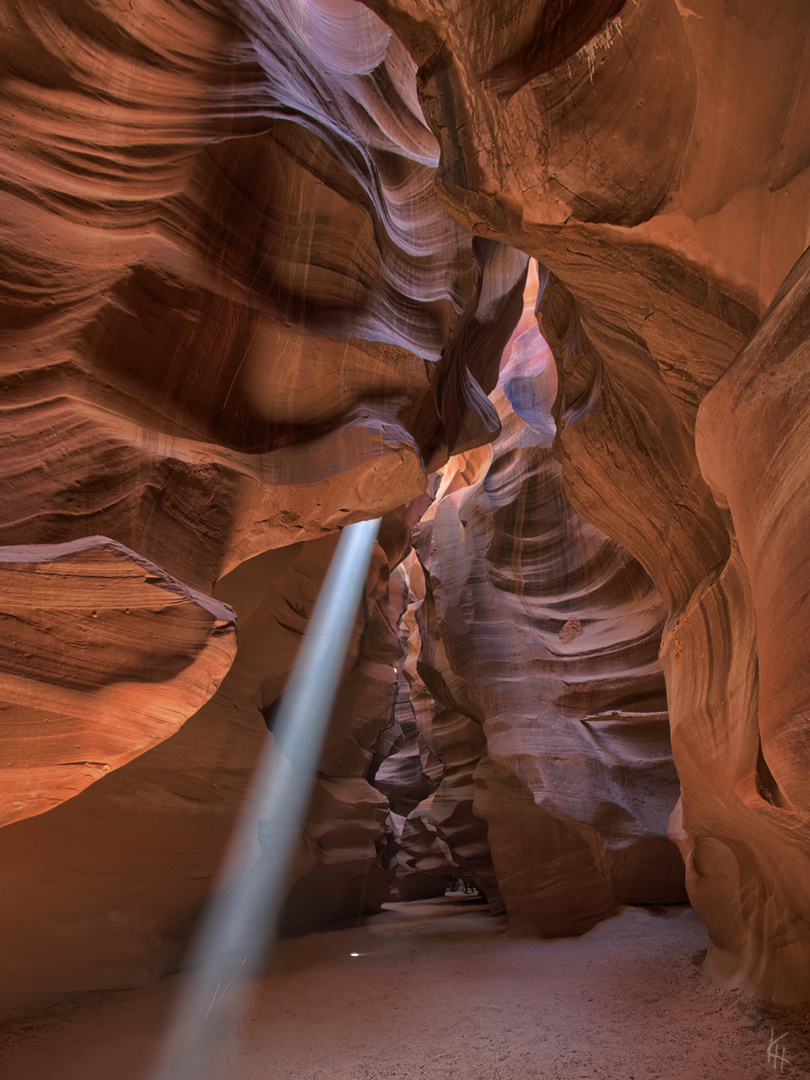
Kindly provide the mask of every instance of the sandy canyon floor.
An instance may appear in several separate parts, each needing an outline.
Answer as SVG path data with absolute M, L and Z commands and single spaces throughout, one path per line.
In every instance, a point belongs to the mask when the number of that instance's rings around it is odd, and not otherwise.
M 580 939 L 539 942 L 508 938 L 502 921 L 491 918 L 475 900 L 449 896 L 436 901 L 389 905 L 381 915 L 354 925 L 281 942 L 273 970 L 254 981 L 252 1001 L 222 1070 L 222 1080 L 651 1080 L 762 1080 L 774 1076 L 810 1078 L 810 1021 L 799 1011 L 758 1006 L 734 992 L 710 985 L 695 966 L 706 944 L 706 931 L 690 908 L 628 909 Z M 144 1080 L 181 977 L 139 990 L 93 995 L 4 1018 L 0 1030 L 0 1079 L 5 1080 Z

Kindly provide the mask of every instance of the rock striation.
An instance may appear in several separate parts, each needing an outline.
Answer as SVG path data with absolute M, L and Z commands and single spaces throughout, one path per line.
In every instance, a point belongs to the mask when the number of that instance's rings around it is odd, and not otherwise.
M 212 695 L 227 672 L 236 653 L 236 617 L 231 607 L 187 588 L 130 550 L 102 536 L 63 544 L 0 549 L 0 748 L 0 826 L 47 811 L 175 733 Z
M 58 722 L 65 739 L 85 725 L 68 755 L 59 745 L 57 771 L 9 792 L 14 816 L 74 799 L 0 833 L 10 884 L 0 904 L 0 920 L 16 943 L 4 962 L 7 987 L 69 989 L 130 985 L 170 968 L 211 881 L 266 729 L 263 716 L 280 692 L 339 526 L 392 511 L 382 542 L 402 551 L 428 475 L 453 450 L 494 437 L 498 419 L 486 397 L 520 307 L 526 255 L 469 233 L 445 213 L 432 184 L 437 148 L 416 101 L 413 63 L 402 44 L 375 15 L 353 3 L 263 4 L 152 0 L 133 9 L 112 0 L 33 5 L 12 0 L 4 13 L 3 78 L 0 88 L 0 259 L 0 392 L 3 500 L 0 509 L 0 566 L 10 565 L 20 545 L 77 545 L 27 602 L 46 633 L 61 595 L 81 611 L 38 670 L 7 634 L 4 673 L 31 694 L 12 736 L 41 767 L 49 767 L 39 719 L 55 719 L 52 688 L 83 639 L 92 642 L 95 668 L 83 698 L 65 688 Z M 379 906 L 386 878 L 373 872 L 386 832 L 387 803 L 365 780 L 378 737 L 391 718 L 396 632 L 383 629 L 388 560 L 381 552 L 367 602 L 368 640 L 359 629 L 341 708 L 316 788 L 311 825 L 295 869 L 296 909 L 310 921 Z M 102 534 L 167 586 L 124 597 L 123 608 L 85 626 L 81 607 L 93 597 L 105 558 L 82 555 L 87 538 Z M 233 617 L 220 643 L 208 624 L 221 606 L 214 589 L 240 609 L 240 644 L 233 666 Z M 143 624 L 165 590 L 188 597 L 185 628 L 172 605 L 146 635 Z M 97 718 L 95 680 L 106 687 L 111 711 Z M 245 588 L 227 582 L 256 556 L 265 562 L 245 569 Z M 44 928 L 35 958 L 24 951 L 37 926 Z
M 157 0 L 133 10 L 108 0 L 61 0 L 50 6 L 11 3 L 0 111 L 3 121 L 0 172 L 5 224 L 0 229 L 3 263 L 3 481 L 8 491 L 0 532 L 0 543 L 62 542 L 103 531 L 189 584 L 203 589 L 247 557 L 395 508 L 425 490 L 425 462 L 494 434 L 496 420 L 486 399 L 520 294 L 525 257 L 491 241 L 473 239 L 442 210 L 432 186 L 435 146 L 413 95 L 413 65 L 402 46 L 379 20 L 354 4 L 287 6 L 172 3 Z
M 216 693 L 170 736 L 114 769 L 59 806 L 0 829 L 0 849 L 5 885 L 0 898 L 0 919 L 6 944 L 0 963 L 3 1007 L 49 993 L 141 985 L 177 966 L 195 920 L 215 879 L 254 764 L 272 727 L 273 710 L 291 667 L 337 539 L 331 536 L 266 552 L 244 563 L 219 583 L 214 609 L 239 613 L 239 648 Z M 403 595 L 378 547 L 367 580 L 366 597 L 356 621 L 330 732 L 318 767 L 308 819 L 291 874 L 282 925 L 286 931 L 308 929 L 326 920 L 377 911 L 390 890 L 382 859 L 387 843 L 388 801 L 365 780 L 381 730 L 392 721 L 397 681 L 392 668 L 400 649 L 395 627 Z M 123 579 L 130 593 L 159 590 L 143 583 L 143 566 L 136 564 L 139 575 Z M 118 556 L 104 558 L 104 550 L 94 553 L 96 571 L 106 571 L 107 588 Z M 112 738 L 103 726 L 85 724 L 84 742 Z M 132 735 L 124 707 L 111 714 L 120 723 L 119 740 Z M 161 701 L 155 670 L 143 690 Z M 112 689 L 124 699 L 132 684 L 118 682 Z M 150 638 L 162 647 L 169 638 L 153 632 Z
M 675 792 L 655 650 L 659 643 L 681 799 L 669 826 L 686 859 L 688 893 L 710 928 L 709 972 L 777 1000 L 810 1000 L 807 813 L 806 542 L 807 248 L 810 199 L 807 1 L 547 0 L 542 4 L 429 0 L 143 0 L 7 0 L 0 86 L 0 484 L 0 573 L 5 591 L 0 729 L 8 761 L 0 851 L 9 882 L 0 899 L 6 987 L 65 989 L 130 985 L 170 968 L 209 885 L 316 591 L 336 528 L 367 516 L 387 517 L 291 888 L 302 925 L 379 905 L 390 875 L 466 876 L 518 925 L 542 933 L 580 931 L 625 899 L 671 897 L 677 875 L 661 827 Z M 444 469 L 436 506 L 415 530 L 404 667 L 421 744 L 404 730 L 399 763 L 379 764 L 396 745 L 396 614 L 406 606 L 402 580 L 393 578 L 434 470 Z M 525 325 L 494 400 L 501 354 L 520 315 L 528 255 L 540 261 L 537 319 L 555 365 L 538 367 L 539 337 Z M 408 815 L 397 829 L 375 776 Z
M 425 598 L 413 606 L 418 632 L 418 697 L 431 703 L 417 713 L 423 737 L 443 763 L 442 781 L 432 798 L 409 817 L 430 822 L 460 867 L 473 868 L 465 854 L 473 826 L 489 857 L 488 874 L 472 872 L 473 881 L 497 907 L 502 902 L 513 931 L 555 936 L 581 932 L 628 902 L 676 902 L 684 899 L 683 863 L 667 835 L 667 821 L 680 793 L 670 750 L 663 674 L 656 658 L 666 612 L 648 576 L 633 558 L 578 515 L 566 497 L 560 466 L 553 454 L 554 425 L 551 414 L 557 384 L 553 360 L 535 324 L 515 339 L 494 398 L 503 431 L 482 460 L 457 462 L 445 471 L 445 487 L 415 534 L 416 550 L 424 570 Z
M 545 266 L 537 316 L 558 368 L 555 451 L 573 507 L 640 560 L 668 609 L 661 654 L 668 687 L 674 754 L 683 787 L 683 807 L 672 828 L 693 858 L 689 873 L 690 892 L 710 925 L 709 969 L 766 997 L 810 1000 L 810 938 L 792 900 L 794 875 L 805 875 L 806 844 L 801 804 L 781 806 L 785 830 L 764 845 L 749 842 L 749 813 L 770 815 L 775 788 L 765 746 L 779 727 L 758 688 L 759 617 L 765 603 L 763 671 L 787 670 L 770 662 L 769 625 L 791 626 L 790 607 L 778 590 L 780 575 L 749 546 L 748 499 L 735 499 L 735 465 L 720 464 L 715 447 L 726 446 L 726 412 L 737 352 L 762 372 L 784 370 L 785 386 L 796 372 L 801 316 L 786 337 L 765 335 L 780 352 L 753 349 L 759 321 L 808 244 L 808 82 L 804 65 L 810 14 L 798 0 L 767 14 L 752 0 L 730 6 L 713 0 L 632 3 L 515 5 L 504 20 L 500 4 L 454 5 L 422 0 L 373 0 L 372 5 L 402 36 L 417 64 L 420 102 L 442 148 L 437 181 L 444 205 L 476 234 L 518 245 Z M 771 452 L 755 439 L 745 458 L 758 476 L 774 476 Z M 802 430 L 800 393 L 780 416 L 780 430 Z M 796 702 L 806 700 L 805 680 L 792 678 L 787 730 L 795 730 Z M 722 758 L 719 747 L 733 747 L 736 766 L 709 770 L 696 762 Z M 806 455 L 801 454 L 788 470 L 799 492 L 805 487 Z M 759 491 L 769 508 L 785 498 L 777 488 Z M 806 548 L 803 531 L 792 525 L 793 550 Z M 725 806 L 724 825 L 715 823 L 711 806 Z M 700 408 L 700 456 L 696 454 L 695 427 Z M 737 914 L 729 931 L 726 900 Z M 801 757 L 802 739 L 789 740 Z M 728 430 L 741 430 L 732 414 Z
M 676 642 L 683 651 L 673 673 L 672 692 L 680 701 L 695 701 L 685 677 L 707 646 L 705 626 L 721 628 L 723 650 L 715 648 L 716 672 L 711 682 L 704 673 L 699 718 L 703 738 L 697 739 L 697 724 L 675 731 L 685 789 L 679 829 L 694 907 L 713 930 L 708 967 L 719 980 L 739 982 L 742 975 L 765 996 L 803 1001 L 807 995 L 807 934 L 804 923 L 810 877 L 810 838 L 808 834 L 806 656 L 808 553 L 806 529 L 810 483 L 806 462 L 807 422 L 806 398 L 810 383 L 810 261 L 806 253 L 784 282 L 756 333 L 705 399 L 698 416 L 697 445 L 700 464 L 719 505 L 727 510 L 731 526 L 731 554 L 721 573 L 706 583 L 679 625 Z

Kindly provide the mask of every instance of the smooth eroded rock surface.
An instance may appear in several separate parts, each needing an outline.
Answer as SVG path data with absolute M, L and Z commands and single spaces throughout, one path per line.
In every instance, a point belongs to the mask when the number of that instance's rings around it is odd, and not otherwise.
M 141 985 L 178 964 L 199 911 L 214 882 L 253 769 L 272 724 L 274 708 L 289 673 L 336 542 L 336 536 L 268 552 L 244 564 L 219 584 L 212 608 L 239 612 L 239 649 L 216 694 L 169 738 L 105 775 L 86 790 L 53 809 L 0 829 L 0 850 L 5 886 L 0 897 L 0 919 L 6 944 L 0 962 L 4 1007 L 47 993 Z M 377 911 L 390 890 L 381 857 L 387 843 L 388 801 L 365 780 L 380 733 L 393 719 L 396 679 L 392 666 L 400 651 L 395 625 L 402 600 L 400 587 L 389 593 L 389 566 L 378 546 L 367 580 L 366 596 L 357 615 L 330 731 L 319 763 L 307 822 L 302 822 L 302 840 L 290 874 L 289 897 L 281 921 L 286 930 L 310 929 L 326 920 Z M 145 591 L 140 563 L 138 579 L 126 588 Z M 143 645 L 163 639 L 144 634 Z
M 431 822 L 452 852 L 462 841 L 461 821 L 475 822 L 489 850 L 498 893 L 509 915 L 509 928 L 552 936 L 580 932 L 627 902 L 672 902 L 684 899 L 683 866 L 675 846 L 666 838 L 667 821 L 679 795 L 670 749 L 663 674 L 656 658 L 665 612 L 652 583 L 636 561 L 577 514 L 566 497 L 560 468 L 552 453 L 555 377 L 552 359 L 535 326 L 515 339 L 494 398 L 504 430 L 477 471 L 464 461 L 445 471 L 446 490 L 415 533 L 416 549 L 425 571 L 425 599 L 415 608 L 421 646 L 417 665 L 421 696 L 428 690 L 433 708 L 417 714 L 424 739 L 444 764 L 443 778 L 429 806 L 417 812 Z M 474 881 L 489 897 L 493 887 L 479 876 Z
M 394 509 L 423 492 L 426 462 L 442 460 L 450 448 L 493 437 L 498 422 L 485 396 L 497 377 L 498 358 L 517 315 L 525 256 L 464 232 L 442 209 L 432 185 L 436 148 L 414 96 L 414 67 L 402 45 L 376 16 L 355 4 L 206 6 L 156 0 L 132 9 L 111 0 L 60 0 L 52 5 L 9 4 L 0 107 L 0 183 L 4 204 L 0 233 L 5 283 L 1 296 L 4 503 L 0 539 L 5 544 L 64 541 L 102 531 L 202 589 L 249 556 Z
M 684 769 L 683 817 L 674 819 L 674 835 L 701 855 L 690 872 L 690 888 L 706 917 L 724 976 L 769 997 L 810 999 L 810 937 L 789 898 L 796 866 L 803 865 L 806 839 L 799 821 L 766 844 L 728 846 L 726 825 L 713 825 L 706 808 L 717 800 L 730 807 L 758 781 L 770 792 L 768 755 L 778 764 L 779 735 L 807 713 L 807 680 L 770 661 L 774 625 L 791 626 L 791 601 L 778 590 L 783 573 L 762 560 L 766 539 L 751 540 L 749 498 L 736 496 L 735 462 L 721 465 L 715 446 L 725 445 L 727 391 L 703 414 L 700 465 L 695 446 L 695 421 L 702 401 L 718 381 L 751 338 L 772 299 L 807 245 L 810 199 L 807 49 L 810 11 L 798 0 L 766 12 L 755 0 L 629 3 L 517 5 L 504 20 L 500 4 L 451 6 L 427 0 L 374 0 L 373 6 L 402 36 L 419 66 L 420 101 L 441 145 L 438 183 L 444 203 L 456 218 L 480 235 L 516 244 L 545 266 L 537 315 L 558 369 L 555 450 L 573 506 L 641 561 L 668 609 L 661 656 L 668 685 L 677 764 Z M 795 344 L 776 335 L 763 350 L 742 353 L 763 373 L 774 367 L 796 374 Z M 718 747 L 731 748 L 743 775 L 708 769 L 693 777 L 690 758 L 718 759 Z M 766 603 L 763 676 L 791 686 L 760 698 L 758 686 L 758 619 Z M 802 431 L 804 406 L 800 391 L 781 400 L 780 427 Z M 759 485 L 767 482 L 773 450 L 754 440 L 748 461 Z M 797 552 L 806 551 L 806 530 L 790 512 L 775 528 Z M 808 469 L 805 452 L 787 462 L 800 507 Z M 785 504 L 777 479 L 774 490 L 760 486 L 762 521 Z M 784 695 L 788 711 L 775 722 L 771 706 Z M 757 763 L 755 723 L 761 727 L 764 766 Z M 737 805 L 734 833 L 745 834 L 745 811 Z M 806 575 L 796 566 L 792 586 L 801 593 Z M 729 931 L 728 904 L 739 913 Z M 727 417 L 732 438 L 740 421 Z M 785 443 L 776 436 L 777 460 Z
M 97 677 L 114 706 L 105 738 L 116 728 L 116 763 L 135 758 L 65 805 L 0 833 L 9 884 L 0 905 L 0 920 L 15 944 L 5 960 L 9 992 L 127 985 L 156 975 L 174 964 L 220 860 L 273 706 L 285 682 L 339 526 L 394 511 L 381 538 L 394 564 L 426 491 L 427 473 L 454 450 L 494 438 L 499 421 L 486 395 L 496 381 L 500 354 L 519 313 L 527 256 L 495 242 L 473 237 L 446 214 L 433 187 L 437 147 L 416 100 L 413 60 L 381 19 L 356 3 L 242 4 L 153 0 L 133 8 L 113 0 L 13 3 L 5 8 L 0 105 L 0 260 L 1 544 L 70 544 L 103 532 L 189 589 L 229 596 L 228 572 L 241 573 L 239 653 L 215 696 L 178 685 L 158 720 L 145 696 L 137 739 L 127 736 L 133 670 L 150 679 L 197 640 L 177 644 L 169 604 L 163 630 L 152 624 L 125 661 L 91 634 Z M 302 922 L 378 907 L 388 885 L 377 854 L 385 845 L 387 802 L 364 780 L 393 709 L 397 632 L 381 630 L 388 564 L 378 551 L 378 578 L 359 617 L 375 624 L 367 639 L 358 628 L 344 694 L 316 787 L 312 821 L 294 872 Z M 62 711 L 76 713 L 77 745 L 64 760 L 76 763 L 71 791 L 100 773 L 113 751 L 93 746 L 94 714 L 64 685 Z M 71 669 L 84 632 L 75 616 L 43 662 L 59 673 Z M 12 802 L 39 799 L 38 810 L 64 798 L 64 779 L 54 776 L 52 792 L 32 773 Z M 4 643 L 14 679 L 29 679 L 13 626 Z M 143 627 L 132 602 L 125 620 L 100 619 L 123 637 Z M 29 745 L 41 737 L 30 711 L 31 730 L 15 724 L 14 737 Z M 181 721 L 199 710 L 172 738 L 142 753 Z M 49 611 L 64 584 L 36 602 Z
M 75 544 L 101 534 L 134 553 L 117 563 L 125 609 L 96 603 L 81 552 L 31 574 L 31 594 L 15 599 L 23 564 L 0 565 L 13 601 L 0 647 L 15 721 L 3 729 L 48 771 L 14 789 L 10 804 L 38 814 L 0 832 L 8 883 L 0 900 L 0 922 L 12 942 L 6 986 L 124 986 L 170 967 L 206 891 L 312 604 L 334 531 L 352 520 L 387 514 L 371 581 L 292 884 L 303 922 L 376 906 L 390 880 L 467 877 L 517 924 L 545 933 L 583 929 L 624 900 L 667 894 L 677 875 L 662 820 L 677 791 L 668 752 L 658 641 L 682 800 L 669 827 L 686 855 L 688 890 L 711 931 L 708 970 L 767 997 L 810 1001 L 810 933 L 807 929 L 807 518 L 807 249 L 810 214 L 810 10 L 805 0 L 597 0 L 484 0 L 243 0 L 143 0 L 11 0 L 5 5 L 0 98 L 0 486 L 0 545 Z M 501 354 L 520 315 L 528 255 L 540 261 L 537 319 L 555 365 L 540 364 L 537 331 L 519 339 L 495 397 Z M 204 597 L 179 610 L 164 598 L 212 590 L 239 591 L 241 647 L 215 695 L 233 645 Z M 396 615 L 404 606 L 413 725 L 388 768 L 381 761 L 396 745 Z M 435 469 L 444 469 L 435 507 L 413 533 L 419 557 L 390 588 Z M 52 711 L 76 741 L 48 758 Z M 376 774 L 408 816 L 390 817 Z M 108 764 L 119 766 L 44 815 Z M 149 562 L 163 584 L 135 580 Z
M 160 568 L 104 536 L 71 543 L 0 548 L 0 821 L 2 825 L 49 810 L 175 733 L 213 694 L 227 672 L 236 652 L 236 616 L 229 606 L 183 586 Z

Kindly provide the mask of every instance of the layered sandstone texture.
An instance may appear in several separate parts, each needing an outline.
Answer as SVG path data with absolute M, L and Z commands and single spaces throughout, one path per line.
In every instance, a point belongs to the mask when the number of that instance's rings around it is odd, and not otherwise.
M 41 993 L 132 986 L 154 979 L 177 965 L 195 919 L 215 879 L 251 772 L 271 728 L 277 706 L 337 540 L 331 536 L 263 553 L 222 579 L 214 606 L 239 613 L 239 649 L 216 694 L 171 736 L 117 768 L 59 806 L 0 829 L 0 858 L 5 869 L 0 914 L 5 944 L 0 962 L 3 1006 L 34 998 Z M 388 801 L 365 780 L 381 733 L 393 718 L 397 682 L 393 667 L 401 652 L 395 628 L 404 600 L 401 582 L 390 578 L 387 560 L 379 546 L 373 557 L 363 602 L 355 620 L 330 731 L 314 777 L 301 776 L 301 783 L 314 783 L 310 812 L 290 875 L 282 929 L 309 929 L 331 919 L 377 911 L 390 890 L 382 858 L 388 842 Z M 111 737 L 99 723 L 83 730 L 84 741 Z M 119 740 L 132 735 L 124 708 L 111 714 L 120 722 Z M 95 565 L 122 591 L 102 553 L 94 553 Z M 150 589 L 137 579 L 125 582 L 130 595 Z M 158 672 L 154 669 L 143 693 L 154 692 Z M 125 683 L 113 688 L 123 695 Z
M 486 453 L 463 455 L 448 466 L 438 500 L 415 532 L 416 550 L 423 570 L 424 596 L 410 608 L 420 655 L 407 669 L 415 684 L 420 733 L 444 766 L 439 788 L 407 821 L 428 822 L 489 898 L 505 906 L 511 930 L 555 936 L 581 932 L 628 902 L 675 902 L 685 899 L 683 862 L 666 829 L 680 790 L 670 750 L 664 679 L 657 657 L 665 611 L 652 582 L 635 559 L 576 513 L 565 494 L 561 468 L 553 454 L 554 423 L 550 414 L 557 386 L 553 359 L 534 324 L 514 341 L 494 397 L 504 430 Z M 471 830 L 477 825 L 479 847 L 486 841 L 491 862 L 488 875 L 475 872 L 468 853 Z
M 797 777 L 808 773 L 806 729 L 810 695 L 799 602 L 807 588 L 805 498 L 810 462 L 803 444 L 806 322 L 800 292 L 810 207 L 810 83 L 806 66 L 810 9 L 800 0 L 766 8 L 752 0 L 642 0 L 499 5 L 423 0 L 372 0 L 372 5 L 400 35 L 418 64 L 419 101 L 441 145 L 438 190 L 449 211 L 478 235 L 516 244 L 543 264 L 538 316 L 558 368 L 555 450 L 569 498 L 582 516 L 624 546 L 648 572 L 667 608 L 661 655 L 667 681 L 673 748 L 684 796 L 671 828 L 686 852 L 689 891 L 710 929 L 709 970 L 725 980 L 780 999 L 810 1000 L 810 932 L 801 911 L 810 874 L 806 809 Z
M 383 797 L 366 782 L 378 765 L 395 696 L 393 628 L 375 645 L 359 630 L 405 600 L 381 593 L 432 469 L 465 454 L 418 538 L 423 568 L 413 567 L 408 674 L 434 792 L 408 814 L 425 872 L 453 866 L 518 917 L 524 888 L 541 933 L 558 918 L 562 877 L 538 894 L 523 854 L 570 865 L 573 883 L 598 882 L 572 924 L 582 927 L 632 890 L 661 856 L 662 794 L 632 793 L 629 778 L 667 771 L 660 687 L 653 676 L 654 593 L 624 551 L 644 568 L 665 608 L 661 653 L 682 802 L 670 826 L 686 857 L 688 890 L 710 930 L 709 970 L 772 998 L 810 1000 L 807 717 L 810 707 L 802 600 L 807 590 L 806 265 L 810 203 L 810 12 L 804 0 L 762 6 L 753 0 L 551 0 L 538 4 L 459 0 L 209 0 L 54 0 L 5 4 L 0 116 L 0 376 L 3 575 L 10 588 L 2 652 L 13 741 L 49 773 L 8 801 L 31 816 L 0 831 L 8 884 L 0 900 L 10 977 L 60 988 L 127 984 L 166 970 L 209 884 L 302 628 L 336 527 L 387 512 L 389 522 L 347 670 L 352 738 L 329 743 L 295 877 L 313 920 L 379 902 L 381 875 L 364 895 L 361 870 L 391 845 Z M 519 315 L 527 255 L 541 262 L 539 324 L 557 365 L 552 461 L 538 440 L 530 370 L 500 400 L 510 453 L 489 457 L 500 419 L 491 400 L 502 349 Z M 542 638 L 528 677 L 550 697 L 529 713 L 506 677 L 478 687 L 459 650 L 480 648 L 478 620 L 492 627 L 492 664 Z M 561 537 L 573 528 L 573 552 L 535 558 L 543 502 Z M 254 557 L 269 560 L 270 574 L 234 600 L 224 577 Z M 215 582 L 242 619 L 240 651 L 225 677 L 233 623 L 211 598 Z M 471 595 L 459 574 L 487 564 L 499 569 Z M 567 799 L 577 760 L 593 797 Z M 549 748 L 534 742 L 538 712 L 554 736 Z M 585 594 L 570 590 L 596 551 Z M 512 800 L 519 838 L 505 828 L 504 800 Z M 125 644 L 149 666 L 134 679 Z M 287 644 L 264 648 L 265 620 Z M 42 548 L 75 544 L 64 559 Z
M 430 820 L 429 813 L 435 791 L 443 780 L 444 766 L 432 751 L 419 728 L 413 688 L 416 677 L 412 608 L 415 598 L 412 586 L 414 557 L 412 551 L 399 569 L 403 585 L 403 606 L 399 628 L 402 659 L 397 668 L 398 690 L 393 724 L 383 736 L 386 755 L 370 778 L 376 788 L 386 796 L 390 807 L 388 843 L 384 857 L 384 864 L 388 873 L 392 900 L 422 899 L 444 894 L 451 877 L 462 872 L 451 851 Z
M 0 548 L 0 791 L 0 826 L 49 810 L 176 732 L 211 696 L 231 666 L 236 650 L 236 617 L 231 607 L 187 588 L 121 545 L 99 537 L 63 544 Z
M 385 577 L 403 551 L 431 470 L 454 450 L 495 437 L 498 418 L 486 397 L 519 310 L 527 256 L 469 233 L 446 214 L 432 184 L 438 151 L 415 97 L 415 67 L 403 45 L 373 13 L 353 3 L 200 3 L 171 0 L 12 3 L 4 5 L 3 78 L 0 84 L 0 248 L 1 570 L 8 601 L 2 609 L 2 741 L 8 764 L 2 811 L 16 821 L 0 833 L 7 876 L 0 912 L 6 942 L 4 987 L 74 989 L 133 984 L 170 968 L 214 874 L 341 525 L 389 512 L 353 642 L 335 722 L 316 784 L 311 819 L 293 874 L 295 920 L 302 923 L 378 907 L 388 883 L 377 859 L 388 835 L 385 799 L 365 782 L 379 736 L 392 717 L 398 648 Z
M 412 61 L 388 28 L 357 5 L 211 4 L 152 2 L 131 8 L 114 0 L 58 0 L 53 4 L 10 3 L 0 98 L 3 290 L 3 510 L 0 543 L 56 542 L 100 533 L 124 543 L 190 585 L 205 588 L 248 556 L 393 509 L 425 489 L 425 462 L 494 434 L 496 420 L 486 399 L 519 297 L 525 258 L 497 244 L 472 238 L 443 212 L 432 185 L 436 149 L 414 97 Z

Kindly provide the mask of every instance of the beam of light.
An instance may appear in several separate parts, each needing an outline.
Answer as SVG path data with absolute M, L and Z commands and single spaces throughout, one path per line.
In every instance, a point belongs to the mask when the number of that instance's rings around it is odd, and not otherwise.
M 323 740 L 331 714 L 379 526 L 380 519 L 345 526 L 322 587 L 281 702 L 274 726 L 254 775 L 243 810 L 232 837 L 220 884 L 208 905 L 192 947 L 189 966 L 175 1012 L 149 1080 L 202 1080 L 226 1077 L 230 1071 L 224 1060 L 243 1006 L 247 980 L 264 959 L 284 895 L 290 863 L 294 856 Z M 261 852 L 258 848 L 257 834 L 261 834 Z

